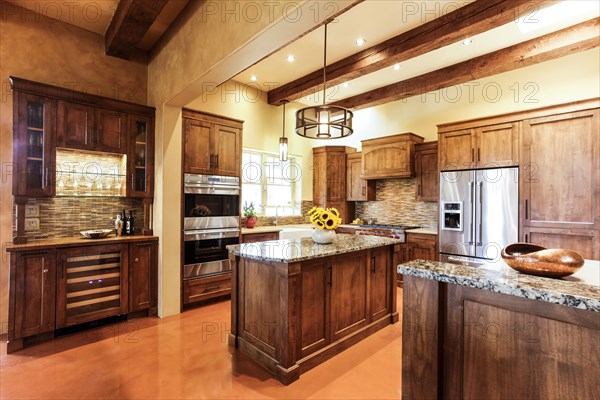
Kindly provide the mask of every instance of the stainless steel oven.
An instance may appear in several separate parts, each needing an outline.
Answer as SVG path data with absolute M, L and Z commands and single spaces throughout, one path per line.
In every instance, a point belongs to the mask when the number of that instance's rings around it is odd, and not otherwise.
M 239 225 L 240 213 L 240 183 L 238 177 L 216 176 L 185 174 L 184 179 L 184 262 L 183 279 L 187 280 L 202 277 L 226 273 L 231 270 L 226 246 L 230 244 L 238 244 L 240 233 Z

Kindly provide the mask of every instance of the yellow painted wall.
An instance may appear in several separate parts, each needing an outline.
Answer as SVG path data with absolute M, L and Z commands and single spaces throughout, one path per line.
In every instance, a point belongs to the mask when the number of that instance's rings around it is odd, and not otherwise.
M 348 138 L 340 139 L 337 143 L 360 148 L 360 140 L 406 132 L 413 132 L 422 136 L 428 141 L 437 140 L 437 124 L 452 122 L 547 106 L 596 97 L 600 97 L 600 47 L 591 50 L 516 70 L 500 74 L 454 87 L 374 107 L 356 111 L 353 122 L 355 130 L 354 134 Z
M 243 142 L 244 147 L 278 153 L 279 149 L 279 139 L 282 135 L 283 110 L 281 106 L 272 106 L 267 103 L 267 94 L 256 87 L 245 85 L 236 81 L 228 81 L 209 94 L 203 95 L 190 103 L 186 107 L 192 109 L 211 113 L 237 119 L 244 121 Z M 295 103 L 288 103 L 286 107 L 286 136 L 288 140 L 289 154 L 302 156 L 302 200 L 312 200 L 312 141 L 298 136 L 294 133 L 295 121 L 295 113 L 302 105 Z
M 144 64 L 126 61 L 104 55 L 104 41 L 102 36 L 78 28 L 14 6 L 3 4 L 0 22 L 0 80 L 2 87 L 2 100 L 0 104 L 0 160 L 2 168 L 2 177 L 0 181 L 0 242 L 5 243 L 12 241 L 12 188 L 9 170 L 12 162 L 12 97 L 8 80 L 10 75 L 113 98 L 145 104 L 147 95 L 147 68 Z M 8 296 L 8 258 L 2 250 L 0 274 L 0 320 L 3 332 L 7 326 Z

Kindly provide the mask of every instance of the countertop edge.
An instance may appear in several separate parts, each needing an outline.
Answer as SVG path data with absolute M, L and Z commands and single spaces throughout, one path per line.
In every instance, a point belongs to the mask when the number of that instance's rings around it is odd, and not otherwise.
M 158 236 L 151 236 L 135 235 L 137 236 L 125 237 L 120 237 L 110 236 L 106 238 L 99 239 L 73 238 L 64 238 L 37 240 L 28 241 L 28 243 L 22 244 L 16 244 L 10 243 L 5 246 L 5 252 L 16 252 L 37 250 L 57 248 L 63 248 L 83 246 L 102 245 L 123 243 L 156 241 L 160 240 Z
M 577 309 L 595 312 L 600 312 L 600 299 L 583 295 L 578 295 L 570 293 L 564 293 L 555 289 L 534 287 L 530 284 L 521 285 L 517 283 L 499 282 L 500 277 L 489 277 L 456 275 L 445 272 L 423 269 L 418 263 L 418 259 L 407 263 L 398 265 L 397 271 L 402 274 L 447 283 L 499 293 L 566 306 Z M 580 282 L 581 289 L 598 290 L 598 287 Z M 435 262 L 439 264 L 446 264 L 446 263 Z M 447 265 L 454 266 L 454 264 L 447 264 Z

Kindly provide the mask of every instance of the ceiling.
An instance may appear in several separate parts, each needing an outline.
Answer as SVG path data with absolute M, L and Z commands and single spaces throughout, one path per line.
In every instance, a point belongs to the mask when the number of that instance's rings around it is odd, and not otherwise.
M 531 11 L 520 19 L 521 23 L 512 22 L 470 37 L 471 43 L 466 45 L 459 41 L 399 63 L 398 67 L 390 66 L 345 82 L 328 89 L 326 96 L 328 104 L 455 64 L 572 26 L 600 15 L 600 2 L 584 0 L 578 1 L 569 0 L 568 12 L 562 11 L 564 18 L 554 23 L 547 23 L 552 20 L 539 10 Z M 327 65 L 403 33 L 473 2 L 474 1 L 452 2 L 435 1 L 421 2 L 394 0 L 367 0 L 360 3 L 328 24 Z M 324 27 L 320 27 L 290 44 L 234 77 L 236 81 L 247 84 L 252 83 L 251 76 L 256 76 L 256 82 L 267 91 L 274 85 L 282 85 L 299 79 L 312 72 L 323 69 Z M 321 91 L 300 97 L 297 101 L 307 105 L 322 104 Z M 360 47 L 354 42 L 359 38 L 366 38 L 366 44 Z M 522 31 L 522 26 L 537 28 L 526 32 Z M 287 62 L 288 55 L 295 56 L 295 62 Z

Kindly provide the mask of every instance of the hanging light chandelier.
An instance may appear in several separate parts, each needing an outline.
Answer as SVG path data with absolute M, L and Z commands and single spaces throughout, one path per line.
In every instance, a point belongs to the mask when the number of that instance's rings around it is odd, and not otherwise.
M 353 133 L 352 123 L 353 113 L 349 110 L 345 108 L 333 105 L 326 105 L 326 76 L 327 34 L 327 27 L 328 23 L 325 22 L 324 47 L 323 86 L 323 104 L 319 106 L 308 107 L 301 109 L 296 112 L 296 126 L 295 130 L 297 134 L 303 137 L 314 139 L 336 139 L 346 137 Z
M 286 119 L 285 110 L 285 106 L 288 101 L 286 100 L 282 100 L 283 108 L 283 122 L 282 137 L 279 138 L 279 157 L 280 161 L 287 161 L 288 159 L 288 140 L 285 136 L 285 117 Z

